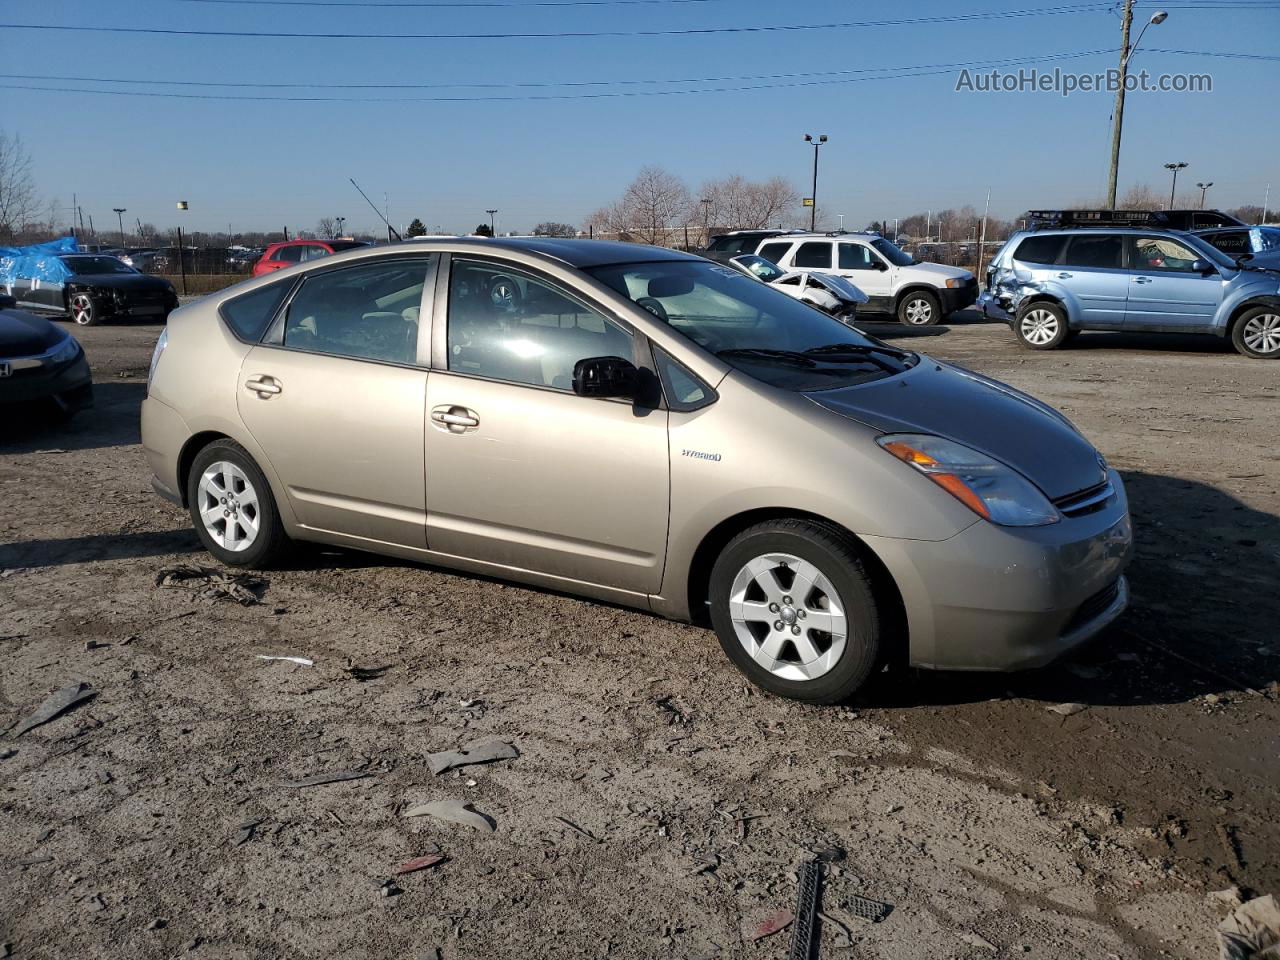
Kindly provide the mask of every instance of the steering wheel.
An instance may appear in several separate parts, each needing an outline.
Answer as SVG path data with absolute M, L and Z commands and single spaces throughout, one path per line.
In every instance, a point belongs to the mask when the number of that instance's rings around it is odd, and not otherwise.
M 669 323 L 669 317 L 665 308 L 660 301 L 652 297 L 644 297 L 636 300 L 637 305 L 648 311 L 656 317 L 664 322 Z

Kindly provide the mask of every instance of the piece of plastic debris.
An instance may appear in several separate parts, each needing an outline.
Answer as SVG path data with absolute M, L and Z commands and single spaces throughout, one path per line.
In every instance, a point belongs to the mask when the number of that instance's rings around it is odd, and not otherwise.
M 1071 702 L 1052 705 L 1046 708 L 1050 712 L 1066 717 L 1072 716 L 1088 709 L 1087 705 L 1080 703 Z
M 314 660 L 299 656 L 283 655 L 264 655 L 258 654 L 255 658 L 266 661 L 285 661 L 308 667 L 314 666 Z
M 317 774 L 309 777 L 294 781 L 284 782 L 280 786 L 292 788 L 301 788 L 366 778 L 371 775 L 366 772 L 349 770 Z
M 97 692 L 84 683 L 77 683 L 60 689 L 49 695 L 37 710 L 18 725 L 14 733 L 15 738 L 21 736 L 30 730 L 54 719 L 63 713 L 96 696 Z
M 404 813 L 405 817 L 427 816 L 440 820 L 456 823 L 486 832 L 494 832 L 495 825 L 492 819 L 483 814 L 476 812 L 470 803 L 456 800 L 438 800 L 412 807 Z
M 404 875 L 435 866 L 443 862 L 447 858 L 442 854 L 437 853 L 418 857 L 401 864 L 393 871 L 397 875 Z
M 16 755 L 18 751 L 14 748 L 7 748 L 0 751 L 0 760 L 6 760 Z
M 180 565 L 159 570 L 154 581 L 157 586 L 170 587 L 194 585 L 199 586 L 203 584 L 205 588 L 200 595 L 204 599 L 215 601 L 229 600 L 247 606 L 259 603 L 269 583 L 265 578 L 241 573 L 234 573 L 193 565 Z
M 849 912 L 855 917 L 866 922 L 877 923 L 887 917 L 892 910 L 892 905 L 855 894 L 849 897 L 845 905 Z
M 803 863 L 798 872 L 798 888 L 795 921 L 789 955 L 790 960 L 812 960 L 817 946 L 817 914 L 821 893 L 824 865 L 818 858 Z
M 488 763 L 499 760 L 519 758 L 519 752 L 512 744 L 499 740 L 474 741 L 459 750 L 443 751 L 429 754 L 427 758 L 429 766 L 433 774 L 438 775 L 451 769 L 468 765 Z
M 391 897 L 400 895 L 403 892 L 394 880 L 387 879 L 380 884 L 381 893 L 383 897 Z
M 1220 960 L 1272 960 L 1280 955 L 1280 903 L 1273 894 L 1251 900 L 1234 910 L 1218 927 Z
M 365 682 L 378 679 L 391 668 L 389 665 L 374 667 L 365 667 L 352 665 L 346 669 L 347 674 L 358 681 Z
M 758 941 L 773 935 L 788 927 L 794 921 L 794 916 L 790 910 L 782 909 L 768 916 L 754 929 L 750 936 L 751 940 Z

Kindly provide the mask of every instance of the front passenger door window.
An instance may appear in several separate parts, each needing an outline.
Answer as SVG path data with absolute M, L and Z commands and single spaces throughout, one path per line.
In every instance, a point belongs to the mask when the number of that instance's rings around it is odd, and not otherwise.
M 455 258 L 450 271 L 447 328 L 448 369 L 452 372 L 571 392 L 574 367 L 579 360 L 612 355 L 633 362 L 632 336 L 610 320 L 549 283 L 534 276 L 493 263 Z

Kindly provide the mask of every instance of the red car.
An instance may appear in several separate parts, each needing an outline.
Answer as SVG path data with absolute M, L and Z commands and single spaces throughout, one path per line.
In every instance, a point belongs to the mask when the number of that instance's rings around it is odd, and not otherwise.
M 259 276 L 309 260 L 328 256 L 335 253 L 369 245 L 365 242 L 352 240 L 292 240 L 270 244 L 252 267 L 252 276 Z

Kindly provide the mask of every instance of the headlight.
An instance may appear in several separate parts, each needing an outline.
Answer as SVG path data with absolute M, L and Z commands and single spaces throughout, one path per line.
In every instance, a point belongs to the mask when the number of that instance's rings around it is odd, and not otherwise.
M 966 278 L 947 278 L 945 282 L 945 286 L 952 289 L 963 288 L 969 280 Z
M 935 436 L 913 434 L 884 435 L 876 440 L 887 451 L 919 471 L 982 517 L 996 524 L 1012 526 L 1037 526 L 1058 522 L 1060 514 L 1039 489 L 1012 468 L 961 444 Z
M 48 354 L 48 363 L 55 365 L 67 362 L 75 358 L 79 351 L 79 346 L 74 337 L 67 335 L 63 341 Z
M 167 328 L 161 332 L 156 344 L 150 363 L 147 382 L 147 389 L 149 395 L 151 383 L 161 357 L 167 345 L 167 335 L 168 331 Z

